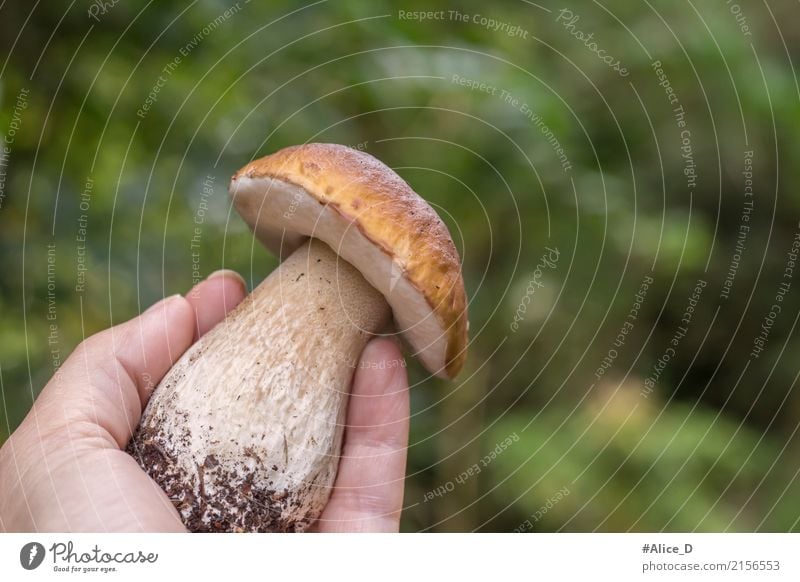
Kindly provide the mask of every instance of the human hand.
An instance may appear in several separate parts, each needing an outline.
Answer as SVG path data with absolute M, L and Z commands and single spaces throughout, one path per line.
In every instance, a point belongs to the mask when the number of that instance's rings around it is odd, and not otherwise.
M 186 531 L 168 497 L 124 450 L 154 387 L 193 342 L 224 318 L 245 296 L 244 282 L 234 273 L 222 270 L 200 283 L 185 297 L 173 296 L 157 303 L 136 318 L 92 336 L 79 345 L 39 395 L 29 414 L 0 450 L 0 531 Z M 402 357 L 393 342 L 376 338 L 366 346 L 354 379 L 338 476 L 328 505 L 314 527 L 315 531 L 398 531 L 402 505 L 409 417 L 408 383 L 404 367 L 379 364 L 396 362 Z

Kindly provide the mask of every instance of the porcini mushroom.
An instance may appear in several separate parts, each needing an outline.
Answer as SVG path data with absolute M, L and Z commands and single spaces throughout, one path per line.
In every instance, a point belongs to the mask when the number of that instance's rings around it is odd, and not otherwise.
M 229 190 L 235 207 L 264 245 L 286 259 L 222 322 L 185 353 L 156 388 L 127 450 L 171 498 L 188 529 L 195 531 L 303 531 L 318 518 L 329 497 L 337 471 L 350 384 L 361 352 L 372 335 L 390 331 L 392 321 L 426 369 L 443 378 L 453 378 L 464 364 L 467 338 L 466 300 L 458 255 L 447 229 L 434 210 L 393 171 L 368 154 L 335 144 L 309 144 L 281 150 L 247 165 L 233 176 Z

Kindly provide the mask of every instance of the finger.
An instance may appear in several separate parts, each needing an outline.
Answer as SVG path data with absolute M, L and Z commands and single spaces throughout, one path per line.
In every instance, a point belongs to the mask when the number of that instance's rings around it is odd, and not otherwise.
M 240 303 L 247 293 L 246 284 L 243 278 L 235 271 L 227 270 L 220 270 L 209 275 L 206 280 L 193 288 L 186 297 L 194 309 L 196 318 L 195 332 L 194 339 L 201 337 L 223 319 L 225 315 Z
M 4 510 L 19 512 L 17 524 L 32 520 L 31 506 L 37 503 L 56 510 L 45 512 L 55 520 L 53 529 L 64 530 L 64 523 L 86 523 L 87 516 L 99 518 L 97 530 L 107 527 L 108 523 L 135 524 L 152 531 L 183 529 L 179 518 L 168 498 L 141 470 L 133 459 L 119 450 L 127 444 L 152 389 L 191 344 L 194 336 L 205 332 L 224 316 L 244 295 L 244 282 L 231 272 L 215 273 L 193 289 L 189 299 L 175 296 L 162 300 L 132 320 L 90 337 L 77 348 L 47 385 L 23 423 L 0 451 L 0 455 L 11 455 L 16 470 L 0 473 L 0 490 L 19 491 L 25 502 Z M 125 507 L 118 506 L 111 515 L 103 510 L 102 496 L 124 490 Z M 55 483 L 66 483 L 75 478 L 75 470 L 81 475 L 83 488 L 56 487 Z M 30 522 L 30 529 L 47 528 L 46 519 L 41 523 Z M 115 487 L 97 485 L 111 481 Z
M 370 342 L 365 349 L 355 376 L 348 412 L 343 448 L 338 475 L 330 500 L 318 524 L 319 531 L 397 531 L 402 507 L 409 425 L 409 401 L 407 376 L 402 357 L 396 345 L 388 339 L 375 339 Z
M 78 346 L 43 390 L 21 428 L 35 431 L 40 439 L 53 435 L 63 439 L 63 428 L 74 437 L 100 437 L 108 446 L 121 447 L 125 445 L 138 421 L 143 407 L 152 389 L 193 341 L 194 317 L 192 307 L 186 299 L 176 295 L 160 301 L 134 319 L 91 336 Z
M 139 421 L 140 415 L 153 389 L 170 368 L 191 344 L 196 336 L 204 333 L 224 317 L 244 296 L 244 282 L 230 271 L 214 274 L 191 290 L 188 298 L 175 296 L 162 300 L 132 320 L 99 333 L 82 342 L 43 391 L 29 415 L 38 437 L 49 434 L 58 434 L 60 428 L 71 426 L 73 435 L 105 438 L 109 446 L 124 447 Z

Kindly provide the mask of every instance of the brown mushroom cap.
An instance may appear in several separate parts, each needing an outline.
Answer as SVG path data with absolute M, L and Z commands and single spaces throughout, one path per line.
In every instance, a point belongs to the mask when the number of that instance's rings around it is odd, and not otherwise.
M 263 244 L 281 257 L 293 252 L 310 236 L 322 240 L 358 269 L 367 280 L 386 297 L 401 332 L 429 372 L 445 378 L 455 378 L 465 362 L 467 338 L 467 306 L 459 257 L 448 230 L 435 211 L 390 168 L 370 155 L 341 145 L 316 143 L 286 148 L 248 164 L 232 177 L 230 191 L 235 207 Z

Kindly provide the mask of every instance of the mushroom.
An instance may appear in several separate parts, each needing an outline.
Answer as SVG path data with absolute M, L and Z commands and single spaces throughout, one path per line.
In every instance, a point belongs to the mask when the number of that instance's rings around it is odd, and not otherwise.
M 303 531 L 318 518 L 327 502 L 337 473 L 349 390 L 361 352 L 372 335 L 391 332 L 393 324 L 428 371 L 442 378 L 454 378 L 465 362 L 467 337 L 466 299 L 457 252 L 446 227 L 434 210 L 388 167 L 366 153 L 335 144 L 308 144 L 284 149 L 247 165 L 233 176 L 230 187 L 233 204 L 263 244 L 285 259 L 228 317 L 194 344 L 177 362 L 154 391 L 127 450 L 172 500 L 187 528 L 192 531 Z

